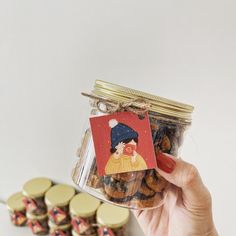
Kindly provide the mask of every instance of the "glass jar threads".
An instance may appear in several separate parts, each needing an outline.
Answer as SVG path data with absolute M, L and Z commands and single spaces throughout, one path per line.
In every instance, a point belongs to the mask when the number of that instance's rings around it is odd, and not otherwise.
M 48 190 L 45 196 L 45 201 L 47 205 L 48 209 L 48 213 L 49 219 L 53 224 L 58 225 L 65 225 L 70 223 L 71 219 L 70 220 L 69 207 L 69 203 L 75 194 L 75 189 L 72 187 L 68 185 L 64 184 L 57 184 L 59 185 L 55 185 L 49 190 Z
M 112 235 L 117 236 L 124 236 L 125 229 L 127 222 L 128 224 L 129 216 L 129 210 L 124 208 L 118 207 L 110 204 L 104 203 L 98 208 L 97 215 L 97 222 L 99 226 L 98 231 L 98 236 Z
M 177 156 L 179 148 L 182 144 L 184 132 L 191 125 L 191 114 L 193 110 L 192 106 L 167 99 L 132 89 L 102 81 L 98 80 L 95 83 L 94 89 L 91 94 L 83 94 L 90 97 L 91 113 L 92 118 L 126 111 L 137 114 L 140 120 L 144 114 L 140 114 L 140 111 L 145 111 L 148 116 L 151 132 L 153 149 L 157 159 L 160 152 L 168 153 Z M 129 208 L 140 209 L 154 208 L 163 204 L 165 198 L 168 182 L 160 176 L 156 170 L 151 168 L 142 170 L 119 173 L 99 175 L 93 139 L 90 126 L 88 125 L 84 135 L 78 155 L 79 159 L 76 166 L 73 171 L 72 175 L 73 181 L 77 184 L 78 188 L 104 201 Z M 136 136 L 132 140 L 122 139 L 121 144 L 130 148 L 139 141 Z M 111 144 L 111 151 L 115 156 L 116 151 Z M 135 134 L 134 130 L 126 128 L 126 131 Z M 119 131 L 124 132 L 122 126 L 119 122 Z M 117 126 L 117 121 L 112 123 L 110 127 Z M 116 148 L 122 149 L 117 144 Z M 117 154 L 121 151 L 117 149 Z M 126 152 L 130 150 L 125 148 Z M 129 162 L 133 159 L 128 159 Z
M 33 215 L 29 213 L 27 213 L 28 223 L 27 223 L 29 228 L 30 228 L 33 234 L 38 235 L 47 235 L 49 232 L 48 222 L 48 218 L 47 214 L 43 215 Z
M 47 208 L 45 203 L 44 200 L 45 193 L 49 190 L 52 185 L 52 181 L 50 179 L 46 178 L 35 178 L 26 182 L 23 186 L 23 195 L 25 196 L 23 200 L 27 212 L 34 215 L 42 215 L 47 213 Z
M 17 226 L 22 226 L 26 225 L 27 220 L 26 215 L 26 211 L 25 207 L 23 203 L 23 196 L 21 192 L 19 192 L 10 196 L 7 201 L 7 206 L 10 214 L 10 218 L 12 223 Z
M 70 205 L 70 212 L 72 220 L 73 231 L 79 235 L 88 235 L 93 236 L 91 235 L 96 235 L 96 226 L 95 228 L 96 222 L 96 212 L 100 204 L 100 201 L 86 193 L 79 193 L 71 200 Z

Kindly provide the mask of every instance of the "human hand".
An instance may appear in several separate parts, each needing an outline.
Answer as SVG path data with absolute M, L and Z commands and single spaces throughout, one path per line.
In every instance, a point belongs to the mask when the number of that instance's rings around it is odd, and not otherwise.
M 146 236 L 216 236 L 218 235 L 213 222 L 212 211 L 212 202 L 210 193 L 203 183 L 196 167 L 180 159 L 177 159 L 171 155 L 159 152 L 157 159 L 158 167 L 156 171 L 172 184 L 167 190 L 167 195 L 164 203 L 161 207 L 154 209 L 133 211 L 138 221 Z

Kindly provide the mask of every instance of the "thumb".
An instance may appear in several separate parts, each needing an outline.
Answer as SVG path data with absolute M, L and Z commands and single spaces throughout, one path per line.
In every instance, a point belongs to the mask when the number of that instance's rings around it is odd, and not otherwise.
M 166 180 L 182 189 L 183 202 L 185 206 L 194 207 L 211 207 L 211 197 L 209 192 L 202 182 L 201 178 L 197 169 L 195 166 L 180 159 L 175 158 L 175 157 L 165 153 L 158 152 L 157 157 L 157 166 L 158 166 L 157 170 Z

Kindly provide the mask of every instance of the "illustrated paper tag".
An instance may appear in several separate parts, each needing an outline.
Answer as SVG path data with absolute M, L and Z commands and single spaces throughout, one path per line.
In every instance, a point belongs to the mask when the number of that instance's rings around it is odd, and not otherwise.
M 94 145 L 99 176 L 119 173 L 130 172 L 156 168 L 156 161 L 153 144 L 151 131 L 148 114 L 147 113 L 141 118 L 136 114 L 129 112 L 118 112 L 113 114 L 95 117 L 90 117 L 90 122 Z

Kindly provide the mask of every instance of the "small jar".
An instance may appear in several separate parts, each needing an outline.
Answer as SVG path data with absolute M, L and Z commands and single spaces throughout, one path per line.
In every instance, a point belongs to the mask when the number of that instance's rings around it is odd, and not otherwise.
M 69 212 L 69 203 L 75 194 L 75 189 L 71 186 L 64 184 L 59 184 L 54 186 L 46 193 L 45 197 L 45 201 L 47 205 L 48 209 L 48 213 L 49 219 L 53 224 L 58 225 L 62 225 L 69 224 L 71 220 Z
M 52 181 L 50 179 L 46 178 L 35 178 L 26 182 L 23 186 L 23 194 L 25 197 L 23 200 L 27 212 L 34 215 L 39 215 L 46 214 L 47 212 L 47 208 L 45 203 L 44 200 L 45 193 L 49 190 L 52 185 Z
M 165 199 L 168 182 L 154 169 L 141 170 L 137 171 L 121 173 L 99 176 L 97 169 L 97 165 L 96 158 L 90 126 L 88 124 L 78 153 L 79 159 L 72 173 L 72 179 L 81 191 L 86 192 L 104 201 L 129 208 L 138 209 L 149 209 L 158 207 L 162 205 Z M 192 106 L 181 103 L 146 93 L 132 89 L 102 81 L 97 80 L 95 84 L 90 103 L 91 107 L 90 116 L 94 117 L 109 114 L 109 110 L 111 102 L 119 108 L 122 103 L 131 104 L 136 99 L 141 99 L 149 105 L 148 114 L 150 124 L 153 146 L 157 159 L 160 152 L 168 153 L 178 157 L 178 150 L 182 144 L 184 132 L 191 125 L 191 114 L 193 110 Z M 127 107 L 122 109 L 127 110 Z M 139 116 L 140 120 L 143 117 Z
M 71 224 L 61 225 L 59 226 L 54 224 L 50 221 L 47 223 L 49 223 L 50 231 L 50 236 L 69 236 L 73 235 L 71 233 Z
M 108 235 L 117 236 L 124 236 L 126 224 L 128 223 L 130 213 L 128 209 L 123 208 L 113 205 L 105 203 L 98 208 L 97 215 L 97 222 L 99 226 L 98 231 L 98 236 L 104 236 Z
M 16 226 L 25 226 L 27 221 L 26 215 L 26 211 L 25 207 L 23 203 L 23 196 L 21 192 L 19 192 L 10 196 L 7 201 L 7 205 L 10 215 L 11 222 Z
M 96 235 L 96 226 L 95 228 L 96 220 L 96 212 L 100 204 L 100 201 L 86 193 L 79 193 L 71 200 L 70 205 L 70 214 L 71 214 L 73 230 L 79 235 Z
M 28 223 L 27 223 L 29 228 L 30 228 L 33 234 L 38 235 L 47 235 L 49 232 L 48 222 L 48 218 L 47 214 L 41 215 L 33 215 L 27 212 Z

